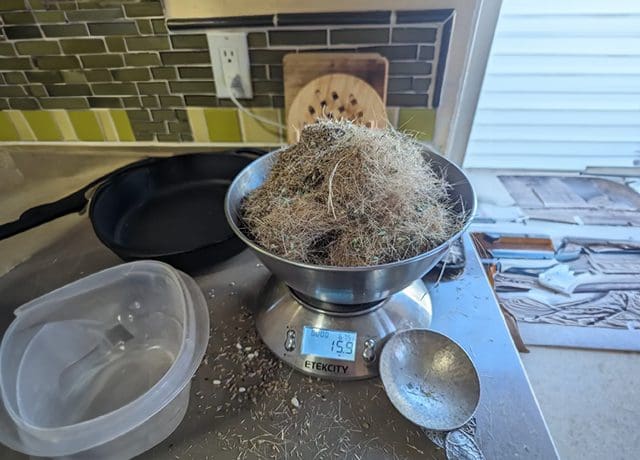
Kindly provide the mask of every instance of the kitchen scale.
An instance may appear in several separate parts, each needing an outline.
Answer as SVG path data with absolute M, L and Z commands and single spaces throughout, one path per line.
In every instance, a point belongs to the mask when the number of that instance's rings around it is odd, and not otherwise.
M 285 362 L 301 372 L 316 377 L 345 380 L 370 378 L 378 375 L 378 359 L 385 341 L 396 331 L 410 329 L 424 329 L 430 326 L 432 315 L 431 303 L 427 287 L 421 279 L 448 253 L 452 244 L 470 224 L 476 205 L 475 193 L 467 177 L 459 167 L 425 146 L 423 156 L 451 185 L 449 192 L 454 211 L 465 215 L 465 221 L 457 233 L 435 248 L 413 257 L 395 262 L 372 266 L 350 267 L 317 266 L 285 259 L 256 244 L 248 235 L 241 217 L 242 201 L 267 179 L 280 151 L 275 151 L 256 160 L 239 173 L 230 186 L 225 201 L 225 214 L 230 227 L 238 238 L 249 247 L 272 274 L 258 297 L 256 324 L 260 337 L 272 352 Z
M 336 304 L 318 300 L 296 291 L 272 276 L 266 284 L 260 296 L 260 303 L 256 321 L 257 329 L 261 338 L 270 350 L 282 360 L 299 371 L 315 377 L 343 380 L 371 378 L 378 375 L 378 361 L 383 344 L 394 332 L 407 329 L 428 328 L 432 317 L 431 301 L 425 283 L 419 279 L 403 290 L 381 301 L 352 305 Z

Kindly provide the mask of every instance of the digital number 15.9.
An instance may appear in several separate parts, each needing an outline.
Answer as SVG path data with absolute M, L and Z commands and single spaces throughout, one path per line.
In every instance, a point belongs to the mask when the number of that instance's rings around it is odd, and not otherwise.
M 336 352 L 339 354 L 346 354 L 351 355 L 353 351 L 353 347 L 354 343 L 352 341 L 334 340 L 332 341 L 331 350 L 332 352 Z

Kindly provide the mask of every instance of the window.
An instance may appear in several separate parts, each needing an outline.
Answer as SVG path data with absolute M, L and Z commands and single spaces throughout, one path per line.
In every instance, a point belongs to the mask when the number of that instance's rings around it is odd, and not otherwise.
M 546 0 L 538 1 L 504 0 L 501 10 L 464 162 L 465 167 L 552 169 L 561 170 L 581 170 L 588 166 L 632 166 L 640 157 L 640 0 Z

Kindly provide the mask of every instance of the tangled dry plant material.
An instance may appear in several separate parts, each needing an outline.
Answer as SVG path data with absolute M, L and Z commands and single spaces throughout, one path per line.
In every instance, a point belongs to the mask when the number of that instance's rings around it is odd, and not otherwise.
M 450 238 L 462 225 L 464 216 L 456 212 L 448 194 L 449 184 L 432 169 L 421 154 L 423 147 L 411 138 L 393 130 L 370 129 L 345 121 L 323 121 L 304 127 L 299 142 L 280 153 L 266 182 L 244 200 L 241 211 L 247 232 L 253 240 L 271 252 L 289 260 L 311 264 L 348 267 L 377 265 L 407 259 L 434 248 Z

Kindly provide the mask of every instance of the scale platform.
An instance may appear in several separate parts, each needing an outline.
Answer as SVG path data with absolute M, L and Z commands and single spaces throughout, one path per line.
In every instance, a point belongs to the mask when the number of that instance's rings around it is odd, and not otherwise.
M 378 360 L 382 347 L 391 334 L 399 330 L 430 327 L 432 315 L 431 301 L 426 285 L 419 279 L 405 289 L 382 301 L 364 305 L 340 305 L 323 302 L 296 293 L 275 277 L 271 277 L 260 294 L 261 303 L 256 319 L 258 333 L 268 348 L 282 360 L 299 371 L 315 377 L 339 380 L 369 379 L 378 375 Z

